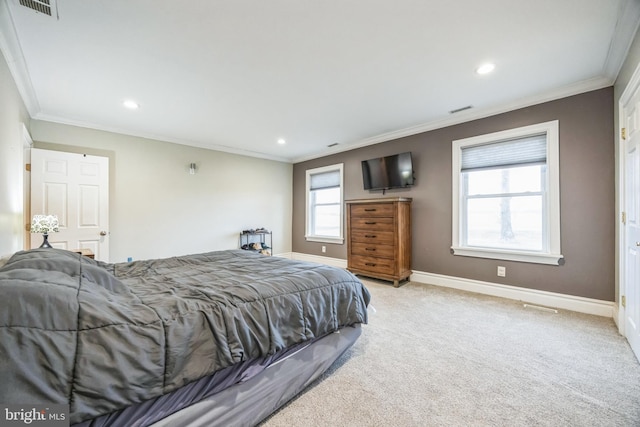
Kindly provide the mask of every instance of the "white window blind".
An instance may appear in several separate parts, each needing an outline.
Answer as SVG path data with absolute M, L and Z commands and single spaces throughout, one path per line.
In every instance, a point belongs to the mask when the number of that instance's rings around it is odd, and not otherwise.
M 540 134 L 521 138 L 517 138 L 488 144 L 463 147 L 461 151 L 461 171 L 465 172 L 484 169 L 491 169 L 538 164 L 546 164 L 547 142 L 546 134 Z
M 336 188 L 340 187 L 340 183 L 341 179 L 339 170 L 325 172 L 312 174 L 310 176 L 310 190 L 318 190 L 323 189 Z

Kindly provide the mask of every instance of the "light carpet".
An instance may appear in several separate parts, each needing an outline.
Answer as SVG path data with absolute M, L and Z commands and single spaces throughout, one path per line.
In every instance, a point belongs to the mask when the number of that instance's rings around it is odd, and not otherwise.
M 328 371 L 295 399 L 262 423 L 262 427 L 295 426 L 640 426 L 640 366 L 626 340 L 619 335 L 613 319 L 565 311 L 554 313 L 524 307 L 520 302 L 412 282 L 395 289 L 386 282 L 363 279 L 372 295 L 369 324 L 363 327 L 363 335 Z

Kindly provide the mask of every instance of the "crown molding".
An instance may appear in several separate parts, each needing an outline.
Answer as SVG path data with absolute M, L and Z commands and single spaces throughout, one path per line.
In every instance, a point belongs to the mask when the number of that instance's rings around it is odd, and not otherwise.
M 18 39 L 13 19 L 7 1 L 0 1 L 0 49 L 7 63 L 10 72 L 30 116 L 33 117 L 40 111 L 40 106 L 32 84 L 21 46 Z
M 157 141 L 216 151 L 256 158 L 281 162 L 286 163 L 291 163 L 290 159 L 282 157 L 272 156 L 266 154 L 238 148 L 221 145 L 204 143 L 154 134 L 146 132 L 139 132 L 101 125 L 89 122 L 74 120 L 53 115 L 38 113 L 31 119 L 84 128 L 92 130 L 96 130 Z
M 621 3 L 616 24 L 605 63 L 603 67 L 603 74 L 608 77 L 614 80 L 616 79 L 627 56 L 635 35 L 640 25 L 640 2 L 636 0 L 626 0 Z
M 298 163 L 380 143 L 386 142 L 421 133 L 492 116 L 527 107 L 599 89 L 613 85 L 614 79 L 607 77 L 601 76 L 572 84 L 546 92 L 523 98 L 515 101 L 480 109 L 472 109 L 440 119 L 435 120 L 418 125 L 339 145 L 331 149 L 312 155 L 295 158 L 291 163 Z
M 190 141 L 142 132 L 134 133 L 128 130 L 99 126 L 93 123 L 76 121 L 41 113 L 41 108 L 30 78 L 30 74 L 23 54 L 9 6 L 7 1 L 0 1 L 0 49 L 6 60 L 8 67 L 30 116 L 34 119 L 106 131 L 229 153 L 287 163 L 298 163 L 405 137 L 499 114 L 613 85 L 627 55 L 635 34 L 640 24 L 640 2 L 636 0 L 625 0 L 621 3 L 615 29 L 601 76 L 521 99 L 517 101 L 483 108 L 467 110 L 460 113 L 432 120 L 418 125 L 349 142 L 309 155 L 291 158 L 267 155 L 262 153 L 221 145 Z

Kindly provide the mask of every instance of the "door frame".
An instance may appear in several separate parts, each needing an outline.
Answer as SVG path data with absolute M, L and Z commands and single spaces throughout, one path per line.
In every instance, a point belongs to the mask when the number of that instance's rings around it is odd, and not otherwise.
M 30 247 L 31 234 L 29 229 L 31 222 L 31 189 L 30 168 L 31 150 L 33 147 L 33 141 L 29 132 L 25 124 L 22 122 L 22 135 L 23 139 L 22 150 L 22 158 L 21 171 L 23 178 L 22 182 L 23 188 L 23 249 L 27 251 Z
M 617 286 L 616 303 L 614 306 L 614 320 L 617 324 L 619 333 L 626 337 L 625 324 L 626 318 L 625 307 L 622 303 L 622 296 L 627 295 L 626 268 L 626 231 L 623 221 L 623 216 L 625 211 L 626 201 L 625 191 L 626 185 L 626 151 L 624 141 L 622 137 L 625 120 L 626 105 L 637 90 L 640 89 L 640 63 L 639 63 L 618 101 L 618 126 L 616 130 L 615 140 L 617 143 L 617 162 L 616 166 L 618 171 L 616 194 L 617 201 L 616 210 L 616 220 L 615 222 L 617 243 L 615 256 L 617 260 L 616 271 L 616 280 Z

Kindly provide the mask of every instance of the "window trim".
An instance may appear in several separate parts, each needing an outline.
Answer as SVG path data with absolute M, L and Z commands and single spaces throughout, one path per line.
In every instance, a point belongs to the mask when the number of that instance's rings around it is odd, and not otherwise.
M 344 187 L 344 164 L 342 163 L 306 170 L 305 195 L 305 237 L 306 241 L 315 242 L 340 244 L 344 243 Z M 310 195 L 311 175 L 334 171 L 338 170 L 340 175 L 340 215 L 339 237 L 320 236 L 311 234 L 310 225 L 311 216 L 310 215 L 311 202 Z
M 452 240 L 451 253 L 455 255 L 525 262 L 555 265 L 564 265 L 564 258 L 561 252 L 560 215 L 559 166 L 559 120 L 536 124 L 453 141 L 452 146 Z M 549 247 L 547 251 L 541 252 L 462 246 L 462 228 L 464 219 L 461 212 L 462 200 L 461 160 L 463 147 L 487 144 L 515 138 L 520 138 L 540 133 L 545 133 L 547 137 L 547 165 L 546 170 L 547 192 L 547 200 L 543 200 L 548 220 L 545 232 Z

